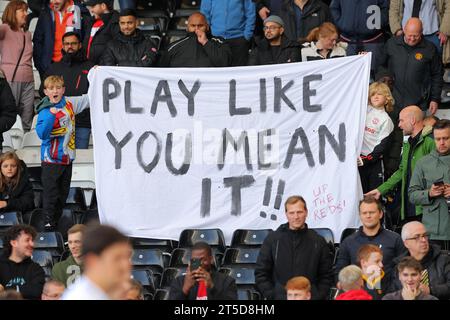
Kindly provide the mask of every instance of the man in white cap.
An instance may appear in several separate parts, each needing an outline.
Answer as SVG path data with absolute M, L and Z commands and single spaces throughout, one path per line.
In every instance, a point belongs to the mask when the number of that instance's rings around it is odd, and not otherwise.
M 278 64 L 284 63 L 297 62 L 301 60 L 300 53 L 300 47 L 298 43 L 287 38 L 284 34 L 284 21 L 278 16 L 272 15 L 264 20 L 264 38 L 255 39 L 255 45 L 252 49 L 249 58 L 249 65 L 255 65 Z

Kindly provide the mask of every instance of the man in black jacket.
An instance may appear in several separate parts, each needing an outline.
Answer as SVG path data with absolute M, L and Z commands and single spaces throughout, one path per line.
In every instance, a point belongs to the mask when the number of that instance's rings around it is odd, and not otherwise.
M 87 60 L 82 49 L 81 39 L 78 33 L 68 32 L 63 35 L 63 46 L 62 51 L 63 57 L 61 61 L 51 64 L 44 78 L 51 75 L 55 75 L 62 76 L 65 81 L 65 94 L 68 96 L 80 96 L 87 93 L 89 85 L 87 77 L 90 69 L 94 66 L 93 62 Z M 75 141 L 76 149 L 88 149 L 91 129 L 90 112 L 89 108 L 76 115 L 76 120 Z M 43 83 L 41 83 L 40 94 L 43 98 Z
M 117 37 L 117 38 L 108 43 L 105 51 L 100 61 L 99 65 L 112 66 L 145 67 L 150 67 L 154 65 L 156 61 L 156 56 L 157 50 L 155 45 L 152 40 L 146 38 L 139 28 L 135 11 L 131 9 L 126 9 L 120 12 L 119 22 L 120 32 Z
M 195 12 L 189 17 L 187 27 L 188 35 L 181 39 L 170 44 L 166 52 L 162 56 L 159 65 L 163 67 L 223 67 L 230 66 L 232 57 L 231 50 L 224 40 L 220 38 L 211 36 L 209 26 L 204 15 L 199 12 Z
M 264 20 L 264 38 L 255 41 L 255 46 L 251 51 L 249 58 L 249 65 L 255 65 L 278 64 L 284 63 L 297 62 L 301 60 L 300 51 L 300 47 L 298 43 L 287 38 L 284 34 L 284 22 L 279 16 L 272 15 Z
M 422 34 L 422 22 L 417 18 L 410 18 L 404 28 L 404 34 L 390 39 L 386 42 L 382 63 L 395 78 L 393 95 L 395 100 L 395 110 L 396 114 L 408 105 L 418 105 L 424 112 L 428 109 L 431 114 L 436 114 L 441 97 L 441 93 L 443 84 L 443 70 L 441 61 L 441 57 L 437 52 L 436 48 L 432 43 L 425 40 Z
M 320 26 L 324 22 L 331 22 L 332 18 L 328 6 L 321 1 L 323 0 L 283 0 L 279 14 L 285 23 L 285 33 L 288 38 L 292 40 L 304 39 L 312 29 Z
M 436 297 L 440 300 L 450 300 L 450 256 L 448 251 L 441 251 L 441 247 L 429 243 L 429 235 L 424 225 L 417 221 L 413 221 L 404 225 L 402 229 L 401 235 L 408 252 L 394 259 L 394 263 L 397 264 L 406 256 L 411 256 L 421 263 L 424 270 L 422 274 L 420 290 L 426 295 L 432 295 Z M 397 273 L 393 273 L 391 283 L 390 292 L 400 290 L 402 286 Z
M 45 275 L 43 269 L 36 263 L 30 259 L 33 253 L 34 243 L 33 241 L 36 236 L 36 232 L 33 227 L 26 225 L 15 225 L 8 229 L 4 237 L 4 244 L 3 255 L 0 259 L 0 291 L 10 289 L 20 292 L 24 299 L 40 299 L 45 280 Z
M 286 300 L 286 294 L 284 287 L 287 281 L 293 277 L 298 276 L 305 276 L 311 283 L 311 292 L 313 300 L 323 300 L 327 299 L 333 280 L 332 264 L 333 256 L 324 239 L 314 231 L 309 229 L 306 223 L 307 211 L 306 203 L 302 197 L 298 196 L 290 196 L 285 203 L 285 210 L 288 223 L 282 225 L 274 232 L 270 233 L 264 241 L 259 254 L 255 271 L 256 286 L 262 294 L 264 298 L 269 299 Z
M 185 275 L 175 278 L 171 284 L 169 300 L 197 300 L 201 299 L 212 300 L 237 300 L 237 287 L 233 278 L 223 273 L 213 270 L 213 257 L 211 248 L 206 242 L 198 242 L 192 247 L 191 262 L 188 267 Z
M 119 13 L 113 9 L 113 0 L 88 0 L 85 4 L 93 16 L 92 18 L 87 21 L 85 29 L 86 31 L 83 42 L 83 46 L 87 59 L 97 65 L 99 64 L 100 59 L 104 52 L 107 45 L 112 39 L 116 38 L 120 31 L 119 28 Z
M 0 108 L 0 152 L 2 151 L 3 137 L 3 133 L 11 129 L 15 122 L 18 113 L 17 110 L 15 100 L 10 87 L 4 74 L 0 69 L 0 103 L 1 101 Z
M 406 248 L 404 246 L 400 236 L 396 233 L 383 228 L 381 224 L 383 215 L 380 201 L 372 197 L 366 197 L 359 203 L 359 214 L 362 225 L 357 232 L 349 236 L 341 243 L 335 269 L 335 275 L 337 276 L 342 268 L 352 264 L 357 264 L 358 260 L 357 257 L 359 248 L 366 244 L 372 244 L 380 247 L 383 253 L 383 264 L 386 275 L 390 274 L 394 267 L 392 260 L 396 257 L 406 252 Z

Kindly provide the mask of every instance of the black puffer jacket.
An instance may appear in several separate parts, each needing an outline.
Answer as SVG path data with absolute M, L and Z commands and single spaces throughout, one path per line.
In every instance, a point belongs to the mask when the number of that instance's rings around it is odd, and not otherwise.
M 63 52 L 63 57 L 61 61 L 56 63 L 51 64 L 46 73 L 45 77 L 52 75 L 57 75 L 62 76 L 65 82 L 65 96 L 80 96 L 88 92 L 89 84 L 87 77 L 90 69 L 94 66 L 93 62 L 89 61 L 85 58 L 82 50 L 81 50 L 73 54 L 67 54 Z M 90 115 L 90 111 L 89 108 L 84 110 L 75 116 L 76 127 L 91 128 Z M 44 98 L 43 89 L 43 83 L 41 83 L 40 95 Z
M 297 276 L 304 276 L 310 280 L 311 286 L 312 299 L 319 300 L 323 300 L 327 299 L 333 280 L 332 262 L 333 257 L 324 239 L 315 232 L 307 227 L 297 231 L 290 230 L 287 223 L 280 226 L 276 231 L 269 234 L 262 245 L 257 261 L 255 272 L 256 285 L 259 291 L 263 294 L 264 298 L 282 300 L 286 300 L 286 293 L 284 287 L 287 281 L 291 278 Z
M 3 133 L 9 130 L 14 124 L 16 120 L 17 112 L 15 100 L 10 87 L 4 75 L 0 70 L 0 150 L 2 149 L 3 137 Z
M 6 186 L 4 191 L 0 191 L 0 200 L 7 201 L 7 207 L 1 210 L 6 212 L 11 211 L 20 211 L 24 213 L 34 208 L 34 195 L 31 182 L 30 182 L 27 168 L 25 163 L 21 161 L 20 175 L 20 179 L 16 188 L 11 188 L 10 186 Z
M 299 28 L 297 28 L 296 16 L 294 8 L 294 0 L 284 0 L 279 13 L 285 24 L 285 34 L 289 39 L 296 40 L 300 38 L 305 38 L 311 30 L 320 26 L 323 22 L 332 21 L 331 13 L 328 6 L 324 4 L 321 0 L 310 0 L 305 4 L 299 24 Z M 299 29 L 300 33 L 297 33 L 297 29 Z
M 270 44 L 266 38 L 260 38 L 255 40 L 255 45 L 252 49 L 249 56 L 249 65 L 260 65 L 277 64 L 294 62 L 298 62 L 301 60 L 300 53 L 300 46 L 297 42 L 290 40 L 285 36 L 283 35 L 281 39 L 281 42 L 279 54 L 275 57 L 273 55 Z
M 100 17 L 104 24 L 95 34 L 89 46 L 90 39 L 91 35 L 92 27 L 95 22 L 94 18 L 89 19 L 85 24 L 85 28 L 86 32 L 84 37 L 83 46 L 88 60 L 92 61 L 95 65 L 99 64 L 100 59 L 103 54 L 108 43 L 113 39 L 117 37 L 120 31 L 119 24 L 119 14 L 117 11 L 113 11 L 102 15 Z
M 186 37 L 174 42 L 170 44 L 166 52 L 162 56 L 159 65 L 162 67 L 225 67 L 230 66 L 232 55 L 231 50 L 227 44 L 221 38 L 208 35 L 208 41 L 204 46 L 199 43 L 195 33 L 189 33 Z
M 153 41 L 146 38 L 140 30 L 136 29 L 135 35 L 131 36 L 127 36 L 121 33 L 117 37 L 117 38 L 109 42 L 99 64 L 107 66 L 117 66 L 140 67 L 150 67 L 155 64 L 157 51 L 156 47 Z
M 430 245 L 430 250 L 426 256 L 421 261 L 423 268 L 428 270 L 430 294 L 441 300 L 450 300 L 450 255 L 448 251 L 441 251 L 439 246 L 435 245 Z M 393 272 L 391 284 L 390 292 L 400 290 L 402 287 L 398 277 L 398 272 Z M 409 256 L 409 252 L 394 259 L 394 263 L 397 265 L 404 256 Z

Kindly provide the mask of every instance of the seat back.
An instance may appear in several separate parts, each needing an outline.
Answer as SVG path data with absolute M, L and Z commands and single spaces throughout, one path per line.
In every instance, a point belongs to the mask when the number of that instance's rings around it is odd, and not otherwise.
M 273 230 L 269 229 L 252 230 L 248 229 L 239 229 L 234 231 L 232 236 L 231 247 L 254 246 L 261 246 L 265 239 L 269 233 L 273 232 Z
M 152 294 L 155 292 L 156 288 L 153 275 L 151 270 L 141 269 L 133 269 L 131 272 L 131 278 L 139 282 L 143 287 L 145 289 L 150 293 Z
M 178 268 L 166 268 L 163 273 L 161 279 L 160 288 L 164 289 L 165 288 L 170 288 L 171 285 L 173 280 L 179 276 L 183 275 L 187 272 L 185 270 Z
M 200 242 L 205 242 L 211 246 L 216 248 L 222 253 L 225 251 L 226 247 L 225 241 L 223 233 L 220 229 L 186 229 L 181 232 L 179 242 L 179 247 L 184 248 L 188 248 L 193 247 L 195 243 Z
M 33 255 L 32 253 L 31 259 L 42 267 L 47 267 L 52 268 L 53 266 L 53 257 L 51 252 L 46 250 L 33 250 Z
M 312 228 L 315 232 L 324 238 L 328 245 L 333 256 L 334 256 L 335 252 L 335 243 L 333 233 L 331 229 L 327 228 Z
M 146 267 L 150 268 L 153 271 L 162 274 L 165 266 L 164 261 L 163 254 L 161 250 L 157 249 L 133 249 L 132 264 L 133 266 Z
M 163 289 L 157 289 L 154 295 L 154 300 L 168 300 L 169 298 L 169 290 Z
M 37 235 L 34 241 L 34 249 L 47 249 L 52 253 L 53 257 L 57 256 L 58 258 L 63 253 L 64 249 L 64 244 L 62 235 L 58 232 L 41 232 L 37 234 Z
M 255 283 L 255 279 L 254 268 L 243 267 L 235 266 L 231 266 L 229 267 L 225 267 L 220 269 L 219 271 L 228 275 L 235 279 L 236 285 L 249 285 L 253 286 Z
M 341 243 L 342 243 L 344 239 L 357 231 L 358 231 L 358 228 L 348 228 L 344 229 L 341 235 L 340 242 Z
M 234 265 L 237 264 L 256 264 L 260 249 L 258 248 L 230 248 L 226 250 L 222 263 L 222 266 Z

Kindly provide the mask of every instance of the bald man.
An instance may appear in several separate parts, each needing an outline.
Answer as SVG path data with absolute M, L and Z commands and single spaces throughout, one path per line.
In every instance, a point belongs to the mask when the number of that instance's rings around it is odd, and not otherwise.
M 392 260 L 396 265 L 401 261 L 403 257 L 408 256 L 412 257 L 421 263 L 423 270 L 420 288 L 424 294 L 430 294 L 441 300 L 446 300 L 450 299 L 450 267 L 450 255 L 446 252 L 441 250 L 439 246 L 429 242 L 429 234 L 425 226 L 421 222 L 413 221 L 404 225 L 401 232 L 401 237 L 408 252 Z M 393 272 L 390 292 L 402 289 L 402 285 L 398 277 L 398 273 Z
M 212 37 L 210 33 L 210 28 L 204 15 L 199 12 L 195 12 L 188 18 L 187 31 L 187 36 L 170 44 L 166 52 L 163 53 L 159 64 L 163 67 L 223 67 L 230 66 L 232 57 L 231 50 L 221 37 Z
M 366 195 L 378 198 L 392 191 L 401 183 L 401 215 L 400 220 L 403 223 L 416 220 L 421 220 L 422 208 L 419 206 L 415 206 L 409 201 L 408 194 L 408 189 L 413 170 L 417 161 L 435 149 L 434 139 L 431 136 L 432 130 L 429 126 L 424 129 L 423 118 L 423 111 L 417 106 L 413 105 L 405 108 L 399 113 L 399 127 L 402 131 L 404 136 L 409 136 L 408 140 L 403 143 L 403 151 L 399 168 L 388 180 L 375 189 L 367 193 Z
M 394 86 L 393 95 L 395 99 L 395 115 L 408 105 L 416 105 L 420 107 L 422 111 L 428 111 L 432 114 L 435 114 L 439 106 L 443 82 L 443 69 L 441 61 L 441 56 L 434 45 L 425 39 L 422 34 L 422 22 L 417 18 L 410 18 L 405 25 L 403 29 L 403 34 L 392 38 L 387 41 L 382 59 L 383 68 L 387 68 L 394 77 L 395 81 Z

